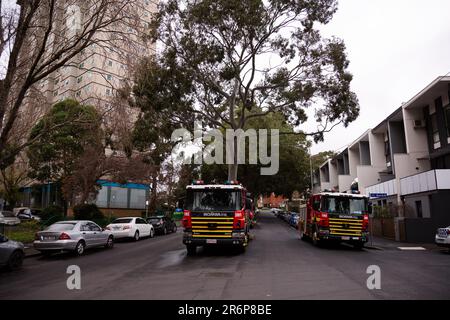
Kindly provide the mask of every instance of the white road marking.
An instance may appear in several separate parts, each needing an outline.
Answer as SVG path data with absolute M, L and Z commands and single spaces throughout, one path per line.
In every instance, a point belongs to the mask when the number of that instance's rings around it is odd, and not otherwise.
M 399 250 L 410 251 L 425 251 L 426 249 L 422 247 L 398 247 Z

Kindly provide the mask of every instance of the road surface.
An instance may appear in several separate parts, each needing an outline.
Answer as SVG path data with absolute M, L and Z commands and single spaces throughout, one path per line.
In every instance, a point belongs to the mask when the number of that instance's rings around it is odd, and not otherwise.
M 310 243 L 299 240 L 297 231 L 267 212 L 260 215 L 257 226 L 252 232 L 254 236 L 246 253 L 240 254 L 224 250 L 199 250 L 197 256 L 187 257 L 181 241 L 181 233 L 142 240 L 138 242 L 120 242 L 112 250 L 98 249 L 88 251 L 85 256 L 59 255 L 47 258 L 37 257 L 26 259 L 22 270 L 12 273 L 0 272 L 0 299 L 296 299 L 450 299 L 450 254 L 436 250 L 416 251 L 402 251 L 392 246 L 384 250 L 357 250 L 345 245 L 325 249 L 315 247 Z M 66 272 L 69 265 L 78 265 L 81 270 L 81 290 L 68 290 L 66 283 L 69 276 Z M 381 290 L 369 290 L 367 286 L 367 268 L 371 265 L 379 266 L 381 271 Z

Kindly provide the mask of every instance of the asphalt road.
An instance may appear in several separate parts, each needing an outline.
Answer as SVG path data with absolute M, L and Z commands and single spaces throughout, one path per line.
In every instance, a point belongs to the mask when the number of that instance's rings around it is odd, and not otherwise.
M 26 259 L 22 270 L 12 273 L 0 272 L 0 299 L 437 299 L 450 299 L 450 254 L 434 250 L 420 251 L 400 251 L 393 247 L 385 250 L 357 250 L 345 245 L 325 249 L 315 247 L 310 243 L 299 240 L 296 231 L 269 213 L 264 213 L 259 216 L 258 225 L 253 231 L 254 238 L 245 254 L 221 250 L 199 250 L 196 257 L 187 257 L 180 233 L 143 240 L 137 243 L 129 242 L 117 243 L 113 250 L 99 249 L 88 251 L 85 256 L 60 255 L 48 258 L 38 257 Z M 81 290 L 68 290 L 66 286 L 68 275 L 66 271 L 71 264 L 81 267 Z M 381 270 L 381 290 L 368 290 L 366 283 L 369 276 L 366 272 L 369 265 L 378 265 Z

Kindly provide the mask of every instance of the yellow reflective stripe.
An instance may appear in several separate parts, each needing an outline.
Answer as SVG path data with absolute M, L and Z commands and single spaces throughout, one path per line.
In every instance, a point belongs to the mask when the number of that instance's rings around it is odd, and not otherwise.
M 227 219 L 231 219 L 231 220 L 235 218 L 233 217 L 191 217 L 192 220 L 207 220 L 218 219 L 222 220 Z
M 213 230 L 220 229 L 228 230 L 229 229 L 233 229 L 233 226 L 221 226 L 215 229 L 211 229 Z M 199 226 L 195 225 L 194 227 L 193 225 L 193 228 L 204 229 L 209 229 L 209 227 L 207 226 Z
M 194 238 L 208 238 L 212 239 L 217 238 L 230 238 L 232 237 L 231 234 L 229 235 L 193 235 Z
M 194 221 L 191 223 L 196 224 L 207 224 L 211 223 L 218 224 L 228 224 L 232 225 L 233 223 L 233 221 L 225 222 L 220 222 L 208 221 L 210 222 L 206 221 L 195 221 L 194 223 Z
M 347 233 L 335 232 L 331 232 L 330 235 L 336 235 L 351 236 L 361 236 L 361 233 Z
M 196 232 L 203 233 L 207 232 L 210 233 L 228 233 L 226 232 L 230 230 L 199 230 L 193 229 L 193 232 L 196 233 Z
M 345 219 L 329 218 L 330 222 L 332 221 L 335 222 L 349 222 L 362 223 L 363 221 L 364 220 L 354 219 Z
M 343 229 L 342 226 L 343 225 L 334 225 L 330 224 L 330 228 L 336 228 Z M 349 226 L 348 230 L 349 229 L 361 229 L 361 226 Z

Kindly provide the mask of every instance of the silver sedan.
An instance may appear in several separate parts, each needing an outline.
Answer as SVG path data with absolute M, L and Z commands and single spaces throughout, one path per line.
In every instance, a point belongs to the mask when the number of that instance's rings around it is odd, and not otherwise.
M 37 233 L 34 243 L 34 248 L 44 254 L 48 254 L 67 251 L 76 253 L 78 255 L 82 255 L 87 248 L 98 247 L 102 246 L 106 248 L 112 248 L 114 244 L 114 238 L 112 234 L 109 230 L 104 230 L 92 221 L 61 221 L 50 226 L 43 231 Z

